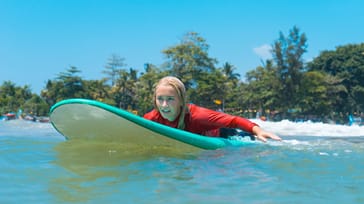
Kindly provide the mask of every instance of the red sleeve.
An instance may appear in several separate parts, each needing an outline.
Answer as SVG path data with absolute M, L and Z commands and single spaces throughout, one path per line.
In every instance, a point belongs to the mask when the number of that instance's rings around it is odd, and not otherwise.
M 153 108 L 153 110 L 145 114 L 143 117 L 144 118 L 149 120 L 153 120 L 156 116 L 156 112 Z
M 192 120 L 198 120 L 195 122 L 200 123 L 204 123 L 204 125 L 207 125 L 211 127 L 220 128 L 224 127 L 231 128 L 238 128 L 250 133 L 252 133 L 252 129 L 254 126 L 258 126 L 257 124 L 252 122 L 249 120 L 242 117 L 230 115 L 225 113 L 212 110 L 194 105 L 190 105 Z

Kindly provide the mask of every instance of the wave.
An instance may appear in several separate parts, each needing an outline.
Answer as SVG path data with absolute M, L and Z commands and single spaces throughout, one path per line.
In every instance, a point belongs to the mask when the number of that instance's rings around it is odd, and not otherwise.
M 272 132 L 280 136 L 303 136 L 334 137 L 351 137 L 364 136 L 364 126 L 353 125 L 351 126 L 345 125 L 331 124 L 316 122 L 300 122 L 300 123 L 284 120 L 278 122 L 264 121 L 257 119 L 250 119 L 259 125 L 264 129 L 268 131 Z M 47 135 L 60 136 L 60 134 L 54 129 L 50 123 L 45 123 L 33 122 L 22 120 L 13 120 L 9 121 L 0 121 L 0 136 L 22 135 L 26 134 L 35 135 Z
M 257 119 L 250 119 L 259 125 L 264 129 L 268 131 L 272 132 L 280 136 L 318 136 L 323 137 L 327 136 L 331 137 L 364 136 L 364 126 L 353 125 L 351 126 L 346 125 L 332 124 L 317 122 L 294 122 L 287 120 L 283 120 L 278 122 L 264 121 Z

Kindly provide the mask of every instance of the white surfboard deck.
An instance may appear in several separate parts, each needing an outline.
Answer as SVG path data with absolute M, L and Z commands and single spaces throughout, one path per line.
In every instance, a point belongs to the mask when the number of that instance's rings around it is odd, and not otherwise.
M 164 147 L 182 150 L 211 149 L 216 149 L 231 145 L 235 145 L 238 141 L 231 141 L 221 138 L 208 137 L 173 128 L 148 120 L 124 110 L 93 100 L 83 99 L 67 99 L 56 104 L 52 107 L 50 116 L 51 122 L 55 129 L 63 135 L 69 140 L 91 141 L 95 143 L 99 142 L 109 142 L 126 146 L 153 147 L 153 148 Z M 238 145 L 244 145 L 241 141 Z

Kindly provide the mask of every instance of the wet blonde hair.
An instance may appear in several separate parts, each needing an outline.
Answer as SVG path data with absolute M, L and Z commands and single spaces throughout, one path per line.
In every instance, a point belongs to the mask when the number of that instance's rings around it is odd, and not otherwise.
M 166 76 L 159 80 L 159 82 L 155 85 L 153 97 L 153 104 L 155 109 L 158 110 L 158 108 L 156 102 L 156 91 L 158 87 L 163 85 L 166 86 L 171 86 L 176 92 L 178 96 L 181 103 L 179 120 L 178 123 L 177 128 L 179 129 L 183 129 L 185 128 L 185 124 L 184 122 L 185 116 L 188 111 L 186 95 L 186 90 L 184 85 L 178 78 L 171 76 Z

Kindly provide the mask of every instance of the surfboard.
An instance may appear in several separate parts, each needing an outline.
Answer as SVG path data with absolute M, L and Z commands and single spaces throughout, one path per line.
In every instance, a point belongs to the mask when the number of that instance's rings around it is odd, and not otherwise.
M 162 147 L 191 150 L 202 149 L 212 150 L 231 145 L 243 145 L 244 143 L 240 141 L 234 141 L 222 138 L 208 137 L 196 134 L 167 126 L 151 121 L 122 109 L 94 100 L 75 98 L 77 99 L 69 99 L 61 101 L 52 106 L 50 112 L 50 121 L 54 128 L 68 140 L 91 141 L 96 143 L 99 141 L 120 144 L 128 146 L 151 147 L 155 148 Z

